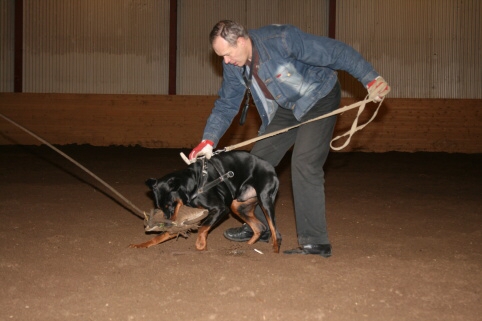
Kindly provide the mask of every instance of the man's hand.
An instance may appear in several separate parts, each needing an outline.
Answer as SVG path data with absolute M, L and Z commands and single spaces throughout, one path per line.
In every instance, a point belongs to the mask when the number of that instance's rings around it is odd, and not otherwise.
M 213 151 L 213 147 L 214 143 L 212 141 L 208 140 L 202 140 L 200 144 L 193 149 L 189 155 L 189 161 L 193 162 L 194 161 L 195 161 L 198 156 L 204 156 L 208 159 L 212 158 Z
M 369 83 L 368 82 L 367 88 L 369 96 L 369 99 L 373 99 L 374 101 L 379 102 L 389 93 L 391 89 L 387 82 L 380 76 L 379 76 L 373 80 Z

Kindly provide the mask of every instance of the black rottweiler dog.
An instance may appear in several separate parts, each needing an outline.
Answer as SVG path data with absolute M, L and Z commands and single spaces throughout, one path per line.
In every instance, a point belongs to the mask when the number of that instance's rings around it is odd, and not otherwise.
M 200 208 L 209 210 L 208 215 L 202 222 L 198 230 L 198 236 L 196 242 L 196 249 L 201 251 L 207 249 L 207 235 L 211 228 L 229 215 L 230 211 L 235 214 L 252 228 L 254 234 L 247 244 L 254 244 L 266 228 L 254 215 L 254 209 L 258 204 L 262 208 L 268 223 L 275 253 L 279 253 L 281 241 L 281 236 L 275 225 L 275 208 L 274 204 L 279 186 L 279 181 L 273 166 L 257 157 L 242 151 L 233 151 L 231 152 L 224 152 L 214 156 L 210 160 L 199 159 L 185 169 L 167 175 L 160 179 L 149 179 L 146 183 L 153 191 L 156 208 L 162 211 L 166 219 L 175 220 L 180 207 L 186 205 L 195 208 Z M 176 237 L 178 235 L 165 232 L 144 243 L 130 245 L 135 248 L 146 248 Z

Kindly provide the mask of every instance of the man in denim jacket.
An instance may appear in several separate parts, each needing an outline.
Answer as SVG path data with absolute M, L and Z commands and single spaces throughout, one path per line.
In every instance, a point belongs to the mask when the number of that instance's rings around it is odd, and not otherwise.
M 215 53 L 223 58 L 223 82 L 213 109 L 208 119 L 201 143 L 188 155 L 191 161 L 203 155 L 210 159 L 212 151 L 231 124 L 238 112 L 247 89 L 251 92 L 262 122 L 259 135 L 286 128 L 333 111 L 339 107 L 341 92 L 336 70 L 345 70 L 361 82 L 369 91 L 376 78 L 380 78 L 376 85 L 386 89 L 376 93 L 376 99 L 381 99 L 389 90 L 388 85 L 362 56 L 350 46 L 336 40 L 305 33 L 291 25 L 272 25 L 248 31 L 240 24 L 229 20 L 217 22 L 210 34 L 210 41 Z M 293 147 L 291 166 L 293 192 L 299 248 L 284 251 L 285 254 L 314 254 L 331 257 L 331 244 L 328 237 L 325 215 L 324 172 L 323 167 L 329 152 L 331 140 L 337 116 L 327 118 L 301 126 L 284 133 L 256 142 L 251 153 L 277 166 L 288 150 Z M 240 227 L 226 230 L 224 236 L 233 241 L 248 241 L 254 233 L 246 223 Z M 265 217 L 258 206 L 255 214 L 257 218 L 267 226 Z M 267 242 L 271 235 L 267 227 L 259 239 Z

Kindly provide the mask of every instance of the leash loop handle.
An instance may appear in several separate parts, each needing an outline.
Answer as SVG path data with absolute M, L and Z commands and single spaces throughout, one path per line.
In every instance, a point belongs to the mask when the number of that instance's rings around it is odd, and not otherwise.
M 377 108 L 370 119 L 364 124 L 358 126 L 358 121 L 360 116 L 364 110 L 366 106 L 366 102 L 371 101 L 375 99 L 368 99 L 368 95 L 363 102 L 365 102 L 359 106 L 359 109 L 350 129 L 345 133 L 334 138 L 330 142 L 330 147 L 334 150 L 338 151 L 346 147 L 350 142 L 353 135 L 358 131 L 359 131 L 368 125 L 369 123 L 373 121 L 377 114 L 380 108 L 384 98 L 380 101 Z M 343 137 L 348 136 L 345 142 L 341 146 L 337 147 L 333 146 L 333 143 Z

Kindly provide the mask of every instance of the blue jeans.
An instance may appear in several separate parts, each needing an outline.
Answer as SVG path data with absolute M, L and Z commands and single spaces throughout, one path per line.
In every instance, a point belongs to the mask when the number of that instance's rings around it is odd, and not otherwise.
M 330 142 L 332 138 L 337 116 L 333 116 L 304 125 L 283 133 L 256 142 L 251 153 L 267 161 L 276 167 L 288 150 L 293 147 L 291 163 L 292 184 L 298 241 L 299 245 L 312 244 L 330 244 L 328 236 L 325 211 L 324 172 L 323 167 L 330 150 Z M 338 81 L 331 92 L 326 96 L 318 101 L 303 117 L 301 122 L 309 120 L 330 112 L 340 107 L 341 91 Z M 286 128 L 300 123 L 293 115 L 292 111 L 279 107 L 273 119 L 266 129 L 266 133 Z M 255 212 L 256 217 L 267 226 L 264 215 L 258 206 Z

